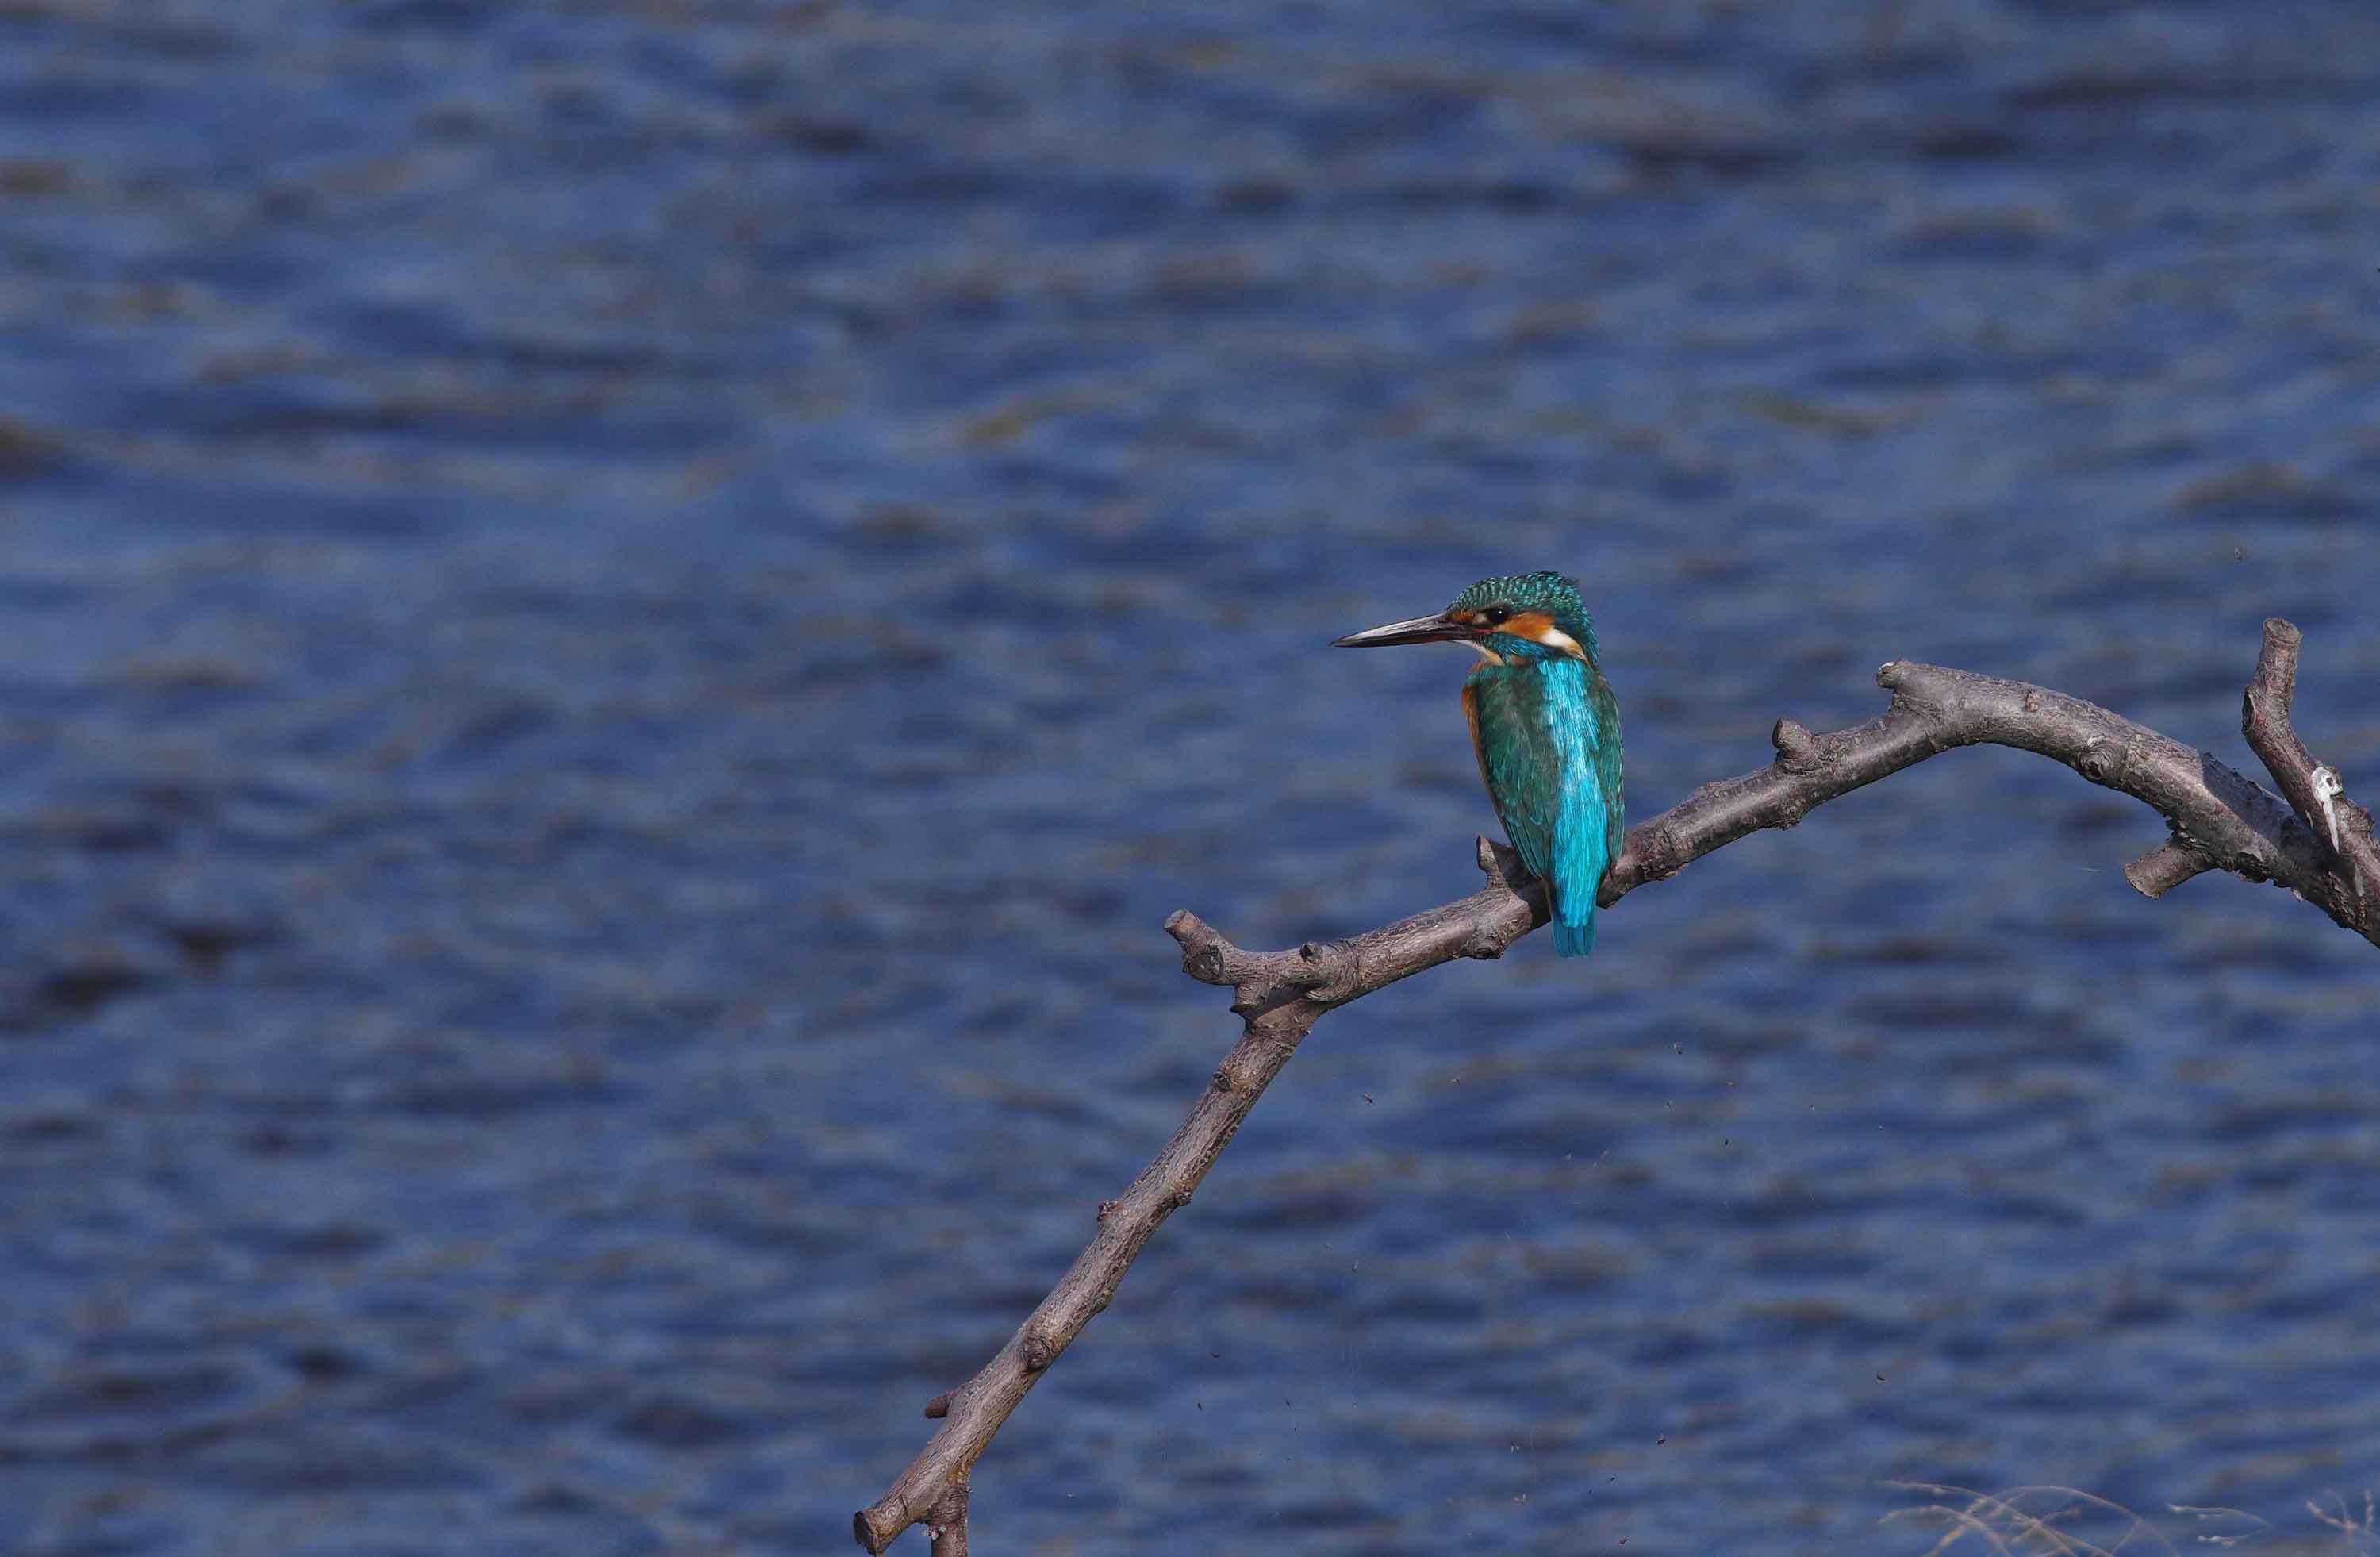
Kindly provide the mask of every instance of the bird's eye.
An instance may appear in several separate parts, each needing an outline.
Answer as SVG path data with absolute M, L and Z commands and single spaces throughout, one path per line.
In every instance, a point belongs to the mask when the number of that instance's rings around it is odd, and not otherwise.
M 1510 608 L 1500 605 L 1488 608 L 1483 614 L 1485 620 L 1490 625 L 1500 625 L 1509 619 L 1512 614 Z

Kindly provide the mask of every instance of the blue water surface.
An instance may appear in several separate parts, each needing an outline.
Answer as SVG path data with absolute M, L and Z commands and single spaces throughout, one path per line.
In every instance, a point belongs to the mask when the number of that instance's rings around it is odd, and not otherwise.
M 2251 769 L 2236 709 L 2267 614 L 2306 629 L 2301 727 L 2366 799 L 2379 798 L 2380 14 L 2361 4 L 1690 3 L 966 5 L 610 0 L 11 0 L 0 12 L 0 1550 L 29 1554 L 832 1552 L 927 1436 L 917 1409 L 994 1352 L 1178 1122 L 1237 1028 L 1158 927 L 1185 906 L 1250 946 L 1348 933 L 1470 892 L 1487 809 L 1456 715 L 1454 652 L 1326 653 L 1336 634 L 1435 608 L 1476 576 L 1554 566 L 1582 578 L 1624 709 L 1634 816 L 1763 762 L 1779 715 L 1824 730 L 1872 716 L 1879 662 L 1929 660 L 2058 687 Z M 2361 1550 L 2305 1511 L 2380 1478 L 2380 1096 L 2372 950 L 2278 891 L 2208 877 L 2150 904 L 2119 873 L 2164 835 L 2154 814 L 2035 757 L 1954 752 L 1628 897 L 1583 964 L 1544 942 L 1404 982 L 1323 1022 L 1209 1178 L 978 1467 L 978 1549 L 1027 1552 L 1925 1551 L 1943 1530 L 1896 1481 L 2078 1487 L 2150 1515 L 2178 1546 L 2213 1529 L 2291 1551 Z

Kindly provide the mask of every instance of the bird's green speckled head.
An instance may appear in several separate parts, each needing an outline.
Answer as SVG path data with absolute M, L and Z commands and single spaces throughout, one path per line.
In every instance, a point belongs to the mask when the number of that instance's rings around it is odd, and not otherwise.
M 1583 647 L 1590 657 L 1597 652 L 1592 622 L 1585 609 L 1575 579 L 1551 571 L 1540 571 L 1525 575 L 1485 578 L 1465 589 L 1448 607 L 1444 616 L 1453 620 L 1474 620 L 1502 629 L 1520 629 L 1509 635 L 1540 642 L 1543 633 L 1529 631 L 1525 617 L 1545 616 L 1552 628 Z
M 1394 623 L 1336 640 L 1336 646 L 1368 647 L 1441 641 L 1465 642 L 1493 662 L 1511 656 L 1593 659 L 1597 651 L 1594 630 L 1573 579 L 1549 570 L 1524 575 L 1486 578 L 1467 588 L 1439 614 Z

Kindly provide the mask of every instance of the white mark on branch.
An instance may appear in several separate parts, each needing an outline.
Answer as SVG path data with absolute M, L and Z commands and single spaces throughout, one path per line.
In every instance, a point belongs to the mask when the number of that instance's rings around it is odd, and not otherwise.
M 2331 846 L 2335 852 L 2339 848 L 2339 835 L 2336 804 L 2345 788 L 2343 779 L 2337 770 L 2325 765 L 2316 767 L 2311 775 L 2315 800 L 2326 827 Z

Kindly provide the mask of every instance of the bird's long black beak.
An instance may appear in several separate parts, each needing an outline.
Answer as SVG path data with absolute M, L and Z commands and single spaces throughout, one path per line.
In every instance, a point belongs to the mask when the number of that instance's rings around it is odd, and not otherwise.
M 1388 624 L 1355 633 L 1333 640 L 1331 647 L 1381 647 L 1464 639 L 1478 636 L 1470 625 L 1451 620 L 1441 614 Z

